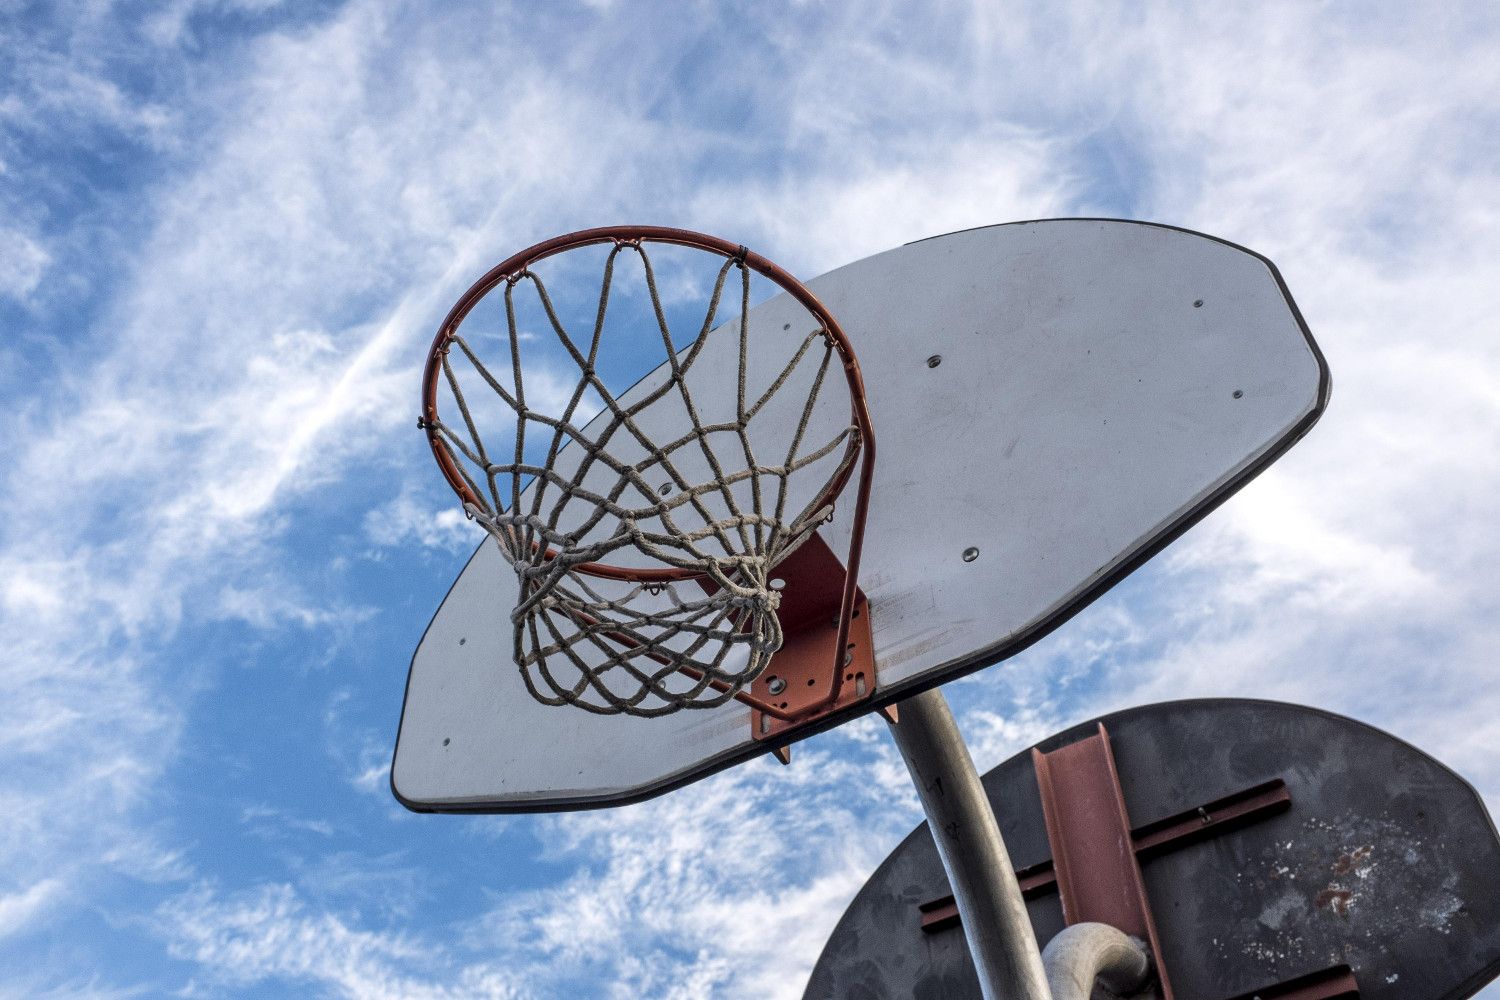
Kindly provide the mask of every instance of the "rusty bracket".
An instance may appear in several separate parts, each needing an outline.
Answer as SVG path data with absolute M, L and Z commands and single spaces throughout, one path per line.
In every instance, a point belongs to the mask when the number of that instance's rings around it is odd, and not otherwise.
M 1225 834 L 1287 810 L 1292 803 L 1283 779 L 1274 779 L 1135 828 L 1131 835 L 1137 859 L 1144 862 L 1206 839 Z M 1044 895 L 1057 888 L 1053 861 L 1049 859 L 1015 870 L 1024 898 L 1030 900 Z M 958 925 L 960 920 L 953 896 L 945 895 L 919 905 L 922 931 L 935 933 Z
M 754 739 L 773 742 L 789 730 L 872 697 L 876 683 L 868 604 L 863 591 L 856 591 L 841 671 L 836 671 L 840 610 L 846 579 L 845 567 L 816 532 L 774 570 L 775 579 L 785 580 L 777 613 L 783 632 L 783 644 L 763 674 L 753 682 L 749 693 L 794 717 L 784 720 L 752 708 L 751 726 Z M 786 760 L 790 757 L 783 744 L 776 754 Z
M 1359 988 L 1351 969 L 1344 964 L 1239 995 L 1232 1000 L 1359 1000 Z
M 1163 1000 L 1174 999 L 1158 936 L 1135 850 L 1128 816 L 1107 732 L 1101 723 L 1095 735 L 1047 753 L 1035 749 L 1032 754 L 1065 923 L 1102 922 L 1145 942 L 1153 958 Z
M 1227 833 L 1288 810 L 1291 805 L 1291 798 L 1284 781 L 1277 778 L 1220 798 L 1194 808 L 1136 828 L 1132 833 L 1137 858 L 1144 861 L 1203 840 Z

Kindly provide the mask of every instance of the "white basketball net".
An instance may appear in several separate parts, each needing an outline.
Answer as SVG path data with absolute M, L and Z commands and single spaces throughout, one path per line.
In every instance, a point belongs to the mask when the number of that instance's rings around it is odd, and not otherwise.
M 455 462 L 478 502 L 464 508 L 498 543 L 520 579 L 520 599 L 513 611 L 514 655 L 530 694 L 545 705 L 574 705 L 595 713 L 649 716 L 722 704 L 754 681 L 782 644 L 774 568 L 832 514 L 833 487 L 844 482 L 860 448 L 858 429 L 846 421 L 830 439 L 807 443 L 810 421 L 836 353 L 831 340 L 810 312 L 812 330 L 788 335 L 788 361 L 758 395 L 748 385 L 750 272 L 742 257 L 724 259 L 695 339 L 682 350 L 674 345 L 650 259 L 640 241 L 619 241 L 606 258 L 596 320 L 583 347 L 566 330 L 541 279 L 528 268 L 507 278 L 504 294 L 510 351 L 509 372 L 499 378 L 457 332 L 451 339 L 478 377 L 477 391 L 490 391 L 515 413 L 513 449 L 498 457 L 488 450 L 446 350 L 441 369 L 463 419 L 461 430 L 429 418 L 441 442 L 468 462 Z M 641 256 L 654 324 L 668 360 L 662 378 L 627 406 L 610 391 L 596 371 L 617 257 L 627 248 Z M 514 295 L 522 281 L 532 284 L 552 332 L 578 371 L 578 383 L 559 414 L 547 415 L 527 404 Z M 687 380 L 711 338 L 739 335 L 738 370 L 709 372 L 715 391 L 735 396 L 732 419 L 705 421 Z M 812 385 L 790 436 L 767 463 L 752 448 L 751 426 L 800 368 L 797 393 Z M 599 575 L 585 564 L 621 562 L 635 568 L 677 568 L 698 577 L 645 583 Z M 714 331 L 719 303 L 731 271 L 739 271 L 739 322 Z M 527 447 L 546 442 L 545 459 L 527 462 Z M 647 426 L 672 428 L 669 435 L 648 432 Z

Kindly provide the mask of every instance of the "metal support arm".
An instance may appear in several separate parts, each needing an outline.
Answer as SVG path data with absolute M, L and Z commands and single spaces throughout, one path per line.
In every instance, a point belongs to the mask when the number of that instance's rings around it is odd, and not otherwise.
M 941 691 L 934 688 L 899 704 L 899 720 L 891 725 L 892 734 L 912 776 L 962 919 L 962 925 L 985 1000 L 1051 1000 L 1040 951 L 996 820 L 966 746 Z

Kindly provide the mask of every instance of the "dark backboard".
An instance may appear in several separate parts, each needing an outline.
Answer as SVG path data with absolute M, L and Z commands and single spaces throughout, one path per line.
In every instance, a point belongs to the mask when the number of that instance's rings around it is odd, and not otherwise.
M 1300 977 L 1352 973 L 1363 1000 L 1463 1000 L 1500 974 L 1500 841 L 1479 796 L 1464 780 L 1426 754 L 1388 734 L 1352 720 L 1309 708 L 1258 701 L 1207 700 L 1147 705 L 1080 724 L 1037 745 L 1046 752 L 1093 735 L 1102 720 L 1109 734 L 1167 969 L 1178 1000 L 1221 1000 L 1350 994 L 1293 991 Z M 925 823 L 878 868 L 843 916 L 816 966 L 805 995 L 809 1000 L 980 997 L 957 917 L 942 918 L 948 885 Z M 1049 846 L 1030 751 L 993 769 L 983 779 L 1017 869 L 1033 871 L 1028 906 L 1039 941 L 1044 944 L 1064 926 L 1058 894 L 1045 885 Z M 1143 850 L 1143 838 L 1165 837 L 1163 820 L 1205 807 L 1203 830 L 1178 822 L 1190 835 Z M 1241 806 L 1229 807 L 1224 798 L 1246 792 Z M 1249 811 L 1238 821 L 1225 820 L 1236 808 Z

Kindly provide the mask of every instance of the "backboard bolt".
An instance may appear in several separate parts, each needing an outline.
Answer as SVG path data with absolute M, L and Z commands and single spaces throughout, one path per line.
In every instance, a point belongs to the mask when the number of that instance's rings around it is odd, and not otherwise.
M 942 363 L 942 356 L 938 354 L 933 355 L 928 357 L 926 363 L 929 368 L 936 368 Z
M 768 689 L 770 694 L 774 696 L 779 695 L 784 692 L 787 686 L 787 682 L 782 678 L 778 676 L 774 676 L 768 679 Z
M 1193 302 L 1194 308 L 1200 308 L 1203 306 L 1204 302 L 1201 298 Z
M 963 551 L 962 556 L 963 561 L 968 562 L 973 562 L 979 557 L 979 549 L 976 547 L 969 547 Z
M 671 483 L 663 483 L 658 489 L 659 495 L 664 496 L 668 495 L 671 491 L 672 487 Z
M 1238 399 L 1242 398 L 1244 394 L 1242 390 L 1237 389 L 1233 391 L 1232 396 L 1234 399 Z

